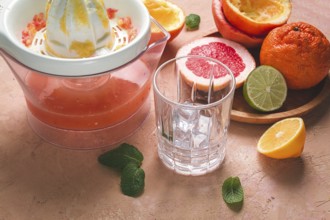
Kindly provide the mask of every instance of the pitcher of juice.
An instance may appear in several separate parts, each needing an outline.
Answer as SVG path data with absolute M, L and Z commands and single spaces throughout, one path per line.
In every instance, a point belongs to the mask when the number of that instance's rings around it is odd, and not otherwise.
M 129 50 L 124 57 L 134 56 L 124 63 L 115 65 L 104 71 L 87 72 L 82 69 L 82 74 L 70 75 L 49 73 L 45 71 L 40 71 L 21 60 L 17 59 L 14 52 L 8 51 L 5 46 L 0 49 L 0 53 L 4 58 L 18 81 L 24 93 L 26 101 L 28 121 L 33 130 L 41 137 L 47 141 L 61 147 L 73 149 L 93 149 L 113 145 L 122 141 L 139 128 L 148 115 L 151 105 L 150 100 L 151 78 L 157 66 L 169 37 L 169 33 L 152 18 L 148 17 L 150 24 L 158 27 L 163 36 L 156 40 L 147 42 L 146 47 L 140 51 Z M 101 61 L 99 65 L 107 65 L 106 61 Z M 145 41 L 149 35 L 140 37 Z M 74 63 L 76 61 L 68 58 L 68 62 Z M 98 68 L 96 60 L 92 65 Z M 113 58 L 107 62 L 117 62 Z M 20 7 L 18 3 L 12 7 Z

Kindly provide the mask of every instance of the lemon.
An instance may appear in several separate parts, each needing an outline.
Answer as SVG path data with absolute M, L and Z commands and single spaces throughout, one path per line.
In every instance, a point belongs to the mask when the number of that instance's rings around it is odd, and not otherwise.
M 280 108 L 284 103 L 286 99 L 287 95 L 287 87 L 285 79 L 281 73 L 276 69 L 270 66 L 263 65 L 254 69 L 248 76 L 244 84 L 243 89 L 243 95 L 248 104 L 253 108 L 259 111 L 265 112 L 269 112 L 274 111 Z
M 274 124 L 268 129 L 265 132 L 261 137 L 258 142 L 257 147 L 258 152 L 269 157 L 277 159 L 282 159 L 299 157 L 303 151 L 306 137 L 306 132 L 304 122 L 302 118 L 296 117 L 292 117 L 279 121 Z

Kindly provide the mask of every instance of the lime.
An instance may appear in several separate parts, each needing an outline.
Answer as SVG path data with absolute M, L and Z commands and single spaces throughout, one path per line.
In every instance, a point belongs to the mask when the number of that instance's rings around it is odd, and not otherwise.
M 243 87 L 243 94 L 245 99 L 250 106 L 255 109 L 264 112 L 270 112 L 279 109 L 283 104 L 286 99 L 287 93 L 287 87 L 286 82 L 282 74 L 276 69 L 270 66 L 262 65 L 255 69 L 249 74 L 245 83 Z

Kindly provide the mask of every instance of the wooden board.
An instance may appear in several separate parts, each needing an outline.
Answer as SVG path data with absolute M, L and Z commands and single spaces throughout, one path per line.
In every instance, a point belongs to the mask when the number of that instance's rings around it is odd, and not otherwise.
M 233 107 L 231 113 L 231 119 L 235 121 L 253 124 L 268 124 L 273 123 L 282 119 L 289 117 L 297 116 L 301 116 L 306 114 L 315 108 L 324 101 L 328 101 L 327 98 L 330 93 L 330 74 L 328 77 L 319 84 L 311 89 L 303 90 L 289 90 L 287 98 L 284 104 L 280 109 L 275 112 L 271 113 L 261 113 L 251 108 L 244 99 L 242 92 L 242 88 L 240 88 L 235 91 L 235 95 L 233 103 Z

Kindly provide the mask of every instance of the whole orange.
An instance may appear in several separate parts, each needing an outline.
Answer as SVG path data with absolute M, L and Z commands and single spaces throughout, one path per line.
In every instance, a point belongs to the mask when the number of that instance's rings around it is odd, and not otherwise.
M 315 27 L 307 23 L 301 22 L 297 22 L 293 23 L 290 23 L 274 29 L 267 35 L 261 47 L 260 56 L 260 61 L 261 65 L 269 65 L 279 70 L 283 75 L 285 77 L 288 88 L 293 89 L 305 89 L 310 88 L 316 85 L 326 77 L 330 69 L 330 43 L 323 33 Z

